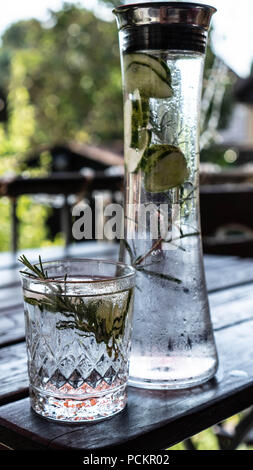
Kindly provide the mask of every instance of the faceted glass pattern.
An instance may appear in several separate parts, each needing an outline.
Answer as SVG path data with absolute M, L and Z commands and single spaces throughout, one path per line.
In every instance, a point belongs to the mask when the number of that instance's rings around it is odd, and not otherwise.
M 31 404 L 35 411 L 45 417 L 51 419 L 71 422 L 103 419 L 122 410 L 126 403 L 126 385 L 128 377 L 129 358 L 132 321 L 133 288 L 117 291 L 119 283 L 115 280 L 115 292 L 103 295 L 83 296 L 69 296 L 70 301 L 75 304 L 82 302 L 86 317 L 81 319 L 76 317 L 81 313 L 53 311 L 46 308 L 44 294 L 24 289 L 26 337 Z M 91 321 L 88 315 L 90 306 L 95 306 L 94 312 L 102 318 L 93 331 L 87 331 L 85 320 Z M 118 326 L 122 320 L 122 329 Z M 94 294 L 97 289 L 94 284 Z

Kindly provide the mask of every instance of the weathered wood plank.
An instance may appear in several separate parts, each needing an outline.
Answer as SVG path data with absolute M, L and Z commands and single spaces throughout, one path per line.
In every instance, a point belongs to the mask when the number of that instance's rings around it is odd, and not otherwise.
M 92 243 L 86 242 L 88 243 L 81 243 L 77 245 L 72 245 L 67 251 L 62 247 L 44 248 L 33 250 L 25 250 L 24 252 L 31 262 L 38 262 L 38 255 L 40 254 L 43 260 L 51 260 L 62 259 L 66 257 L 87 257 L 98 258 L 100 257 L 117 259 L 118 246 L 110 243 L 97 243 L 93 242 Z M 0 289 L 5 289 L 20 284 L 20 280 L 19 269 L 23 266 L 17 262 L 17 265 L 11 267 L 8 263 L 9 254 L 0 254 Z M 18 258 L 23 252 L 20 251 L 15 258 L 15 263 L 18 259 Z M 6 261 L 6 268 L 4 268 L 4 264 Z
M 0 342 L 2 357 L 2 369 L 0 363 L 0 381 L 5 380 L 5 388 L 0 389 L 0 403 L 3 398 L 6 402 L 6 397 L 9 392 L 11 401 L 13 395 L 19 392 L 19 383 L 12 379 L 12 374 L 5 378 L 6 364 L 12 363 L 12 357 L 16 362 L 16 351 L 18 351 L 20 358 L 19 368 L 22 362 L 22 367 L 19 372 L 27 378 L 25 344 L 13 346 L 13 353 L 11 348 L 3 348 L 3 346 L 15 342 L 24 340 L 24 317 L 23 310 L 21 309 L 18 311 L 9 313 L 4 316 L 0 316 Z M 209 296 L 214 330 L 216 331 L 232 325 L 248 321 L 253 318 L 253 291 L 252 286 L 243 286 L 236 289 L 216 293 Z M 22 382 L 27 383 L 25 377 Z
M 1 452 L 3 450 L 15 450 L 9 446 L 8 446 L 5 444 L 1 442 L 0 443 L 0 448 Z
M 111 259 L 115 259 L 118 251 L 118 246 L 110 243 L 100 243 L 89 242 L 73 245 L 67 251 L 60 247 L 39 250 L 29 250 L 25 252 L 27 257 L 33 262 L 38 262 L 38 253 L 41 252 L 44 260 L 48 260 L 61 259 L 65 257 L 85 257 Z M 0 315 L 8 309 L 12 309 L 16 307 L 21 307 L 23 303 L 21 284 L 18 270 L 19 271 L 21 264 L 20 265 L 7 269 L 0 269 Z M 4 267 L 4 262 L 8 267 L 8 255 L 0 255 L 0 266 Z
M 211 292 L 225 288 L 253 281 L 253 260 L 247 259 L 241 259 L 237 257 L 227 256 L 205 255 L 204 260 L 205 265 L 208 290 Z M 38 253 L 40 253 L 43 259 L 48 260 L 60 259 L 66 257 L 88 257 L 114 259 L 118 258 L 119 244 L 104 242 L 89 242 L 74 244 L 69 247 L 67 251 L 62 247 L 45 248 L 25 251 L 27 257 L 33 262 L 38 261 Z M 1 290 L 14 287 L 20 285 L 19 269 L 20 265 L 11 267 L 12 254 L 0 254 L 0 310 L 4 307 L 8 306 L 8 304 L 1 302 Z M 11 292 L 10 299 L 12 306 L 14 297 Z M 16 256 L 15 261 L 17 260 L 21 253 L 20 251 Z M 234 274 L 231 276 L 231 271 Z
M 7 345 L 19 342 L 24 340 L 24 317 L 23 306 L 21 306 L 13 310 L 5 310 L 4 312 L 0 312 L 0 348 Z
M 253 318 L 253 292 L 252 285 L 245 285 L 235 288 L 213 293 L 209 297 L 214 328 L 216 330 L 224 329 L 230 325 L 245 322 Z M 7 368 L 2 372 L 0 367 L 0 376 L 5 382 L 5 388 L 0 389 L 0 401 L 12 400 L 14 395 L 19 393 L 19 382 L 14 380 L 11 373 L 8 377 L 5 377 L 5 371 L 8 370 L 9 356 L 11 349 L 3 347 L 24 340 L 24 323 L 23 306 L 22 306 L 0 312 L 0 345 L 3 349 L 2 353 L 7 363 Z M 20 377 L 23 375 L 23 382 L 27 384 L 26 362 L 25 358 L 26 356 L 24 344 L 18 349 L 20 354 L 20 360 L 24 362 Z M 15 346 L 11 357 L 15 357 Z M 6 367 L 2 361 L 2 368 Z M 207 272 L 212 271 L 208 267 Z M 9 393 L 9 398 L 6 397 Z
M 210 304 L 212 320 L 215 331 L 216 330 L 247 321 L 253 318 L 253 284 L 235 287 L 235 288 L 217 292 L 209 295 L 209 304 Z
M 23 303 L 23 299 L 22 292 L 21 284 L 18 284 L 18 285 L 4 289 L 0 289 L 0 316 L 2 312 L 6 310 L 20 307 Z
M 0 253 L 0 270 L 4 270 L 8 268 L 16 268 L 17 260 L 23 253 L 27 256 L 27 258 L 33 262 L 38 262 L 38 255 L 41 254 L 44 260 L 54 260 L 69 257 L 97 257 L 97 258 L 106 256 L 108 258 L 115 258 L 115 253 L 118 249 L 118 245 L 113 243 L 100 241 L 88 241 L 86 242 L 73 244 L 66 248 L 62 246 L 57 246 L 46 248 L 40 248 L 25 250 L 19 250 L 15 256 L 9 252 Z
M 253 260 L 243 259 L 239 259 L 236 257 L 226 257 L 211 255 L 204 255 L 204 262 L 209 283 L 211 283 L 210 288 L 215 288 L 217 285 L 217 269 L 222 269 L 222 276 L 223 285 L 226 286 L 226 282 L 229 283 L 228 275 L 231 268 L 233 266 L 237 267 L 238 273 L 238 277 L 240 281 L 248 280 L 252 280 L 253 276 Z M 20 278 L 19 271 L 21 264 L 16 267 L 8 268 L 4 269 L 0 269 L 0 289 L 16 286 L 20 283 Z M 84 248 L 71 256 L 75 257 L 82 256 L 83 257 L 91 256 L 97 258 L 100 256 L 117 260 L 118 254 L 118 246 L 110 247 L 110 249 L 98 251 L 93 254 L 91 251 L 87 252 Z M 57 252 L 45 252 L 43 248 L 42 250 L 36 252 L 36 258 L 34 254 L 31 257 L 32 263 L 37 261 L 38 252 L 40 253 L 43 259 L 57 259 Z M 59 257 L 61 257 L 61 253 L 59 253 Z M 243 269 L 240 269 L 240 264 Z
M 6 269 L 0 269 L 0 289 L 4 289 L 18 285 L 20 282 L 20 278 L 19 274 L 18 269 L 14 268 L 10 268 Z
M 211 266 L 206 262 L 206 258 L 204 256 L 206 277 L 207 285 L 209 293 L 229 288 L 248 283 L 253 282 L 253 260 L 248 259 L 234 258 L 229 261 L 229 257 L 225 257 L 223 264 L 216 266 Z
M 0 404 L 16 400 L 24 397 L 28 395 L 28 385 L 27 364 L 27 360 L 25 342 L 18 344 L 10 346 L 12 347 L 0 348 L 0 381 L 1 385 L 0 392 Z
M 249 284 L 236 287 L 232 289 L 228 289 L 211 293 L 209 296 L 209 300 L 211 311 L 211 315 L 214 329 L 219 329 L 253 318 L 253 285 Z M 2 312 L 0 308 L 0 347 L 13 342 L 21 341 L 24 337 L 24 317 L 21 291 L 19 296 L 15 293 L 15 298 L 12 298 L 12 294 L 11 290 L 8 290 L 10 297 L 4 299 L 6 306 L 11 306 L 8 311 L 6 307 Z M 15 309 L 13 306 L 18 300 L 19 304 Z
M 253 285 L 249 284 L 245 283 L 236 287 L 219 290 L 217 286 L 209 295 L 213 325 L 215 329 L 223 328 L 229 325 L 247 320 L 253 317 Z M 14 342 L 21 341 L 24 337 L 23 301 L 20 284 L 19 287 L 0 290 L 0 298 L 2 303 L 0 305 L 0 346 Z M 238 274 L 253 270 L 250 261 L 247 265 L 244 261 L 237 261 L 223 269 L 220 266 L 218 270 L 207 267 L 206 271 L 208 285 L 219 285 L 228 283 L 227 287 L 237 280 L 240 285 L 239 279 L 243 279 L 243 276 L 238 278 Z M 223 273 L 221 278 L 219 276 Z
M 253 290 L 252 286 L 242 286 L 235 289 L 214 293 L 209 296 L 213 326 L 215 331 L 223 329 L 232 325 L 250 321 L 253 317 Z M 7 345 L 24 339 L 24 317 L 23 310 L 21 309 L 18 311 L 9 313 L 4 316 L 0 316 L 0 344 L 3 349 L 2 356 L 7 364 L 12 361 L 9 357 L 12 348 L 3 348 L 4 345 Z M 22 374 L 27 375 L 25 358 L 26 356 L 25 345 L 18 345 L 18 350 L 23 362 Z M 12 380 L 12 375 L 9 376 L 9 385 L 10 401 L 12 395 L 17 393 L 15 381 Z M 3 393 L 6 401 L 6 392 L 0 390 L 0 404 Z M 10 355 L 15 358 L 15 353 L 17 346 L 13 346 L 13 354 Z M 0 368 L 0 383 L 2 377 L 1 366 Z M 6 387 L 8 383 L 8 376 L 6 379 Z M 5 367 L 3 363 L 2 367 Z
M 253 384 L 253 350 L 252 345 L 253 321 L 217 331 L 216 336 L 220 360 L 220 366 L 216 378 L 202 386 L 182 391 L 158 392 L 129 388 L 128 395 L 128 406 L 122 413 L 107 421 L 91 425 L 79 425 L 75 427 L 69 425 L 50 423 L 36 416 L 30 409 L 28 398 L 0 407 L 0 425 L 27 439 L 51 448 L 66 449 L 96 449 L 110 447 L 145 449 L 163 448 L 174 444 L 246 408 L 252 404 Z
M 240 284 L 247 283 L 253 281 L 253 259 L 241 259 L 237 257 L 233 257 L 209 255 L 205 255 L 204 258 L 208 291 L 211 292 Z M 118 245 L 99 243 L 97 249 L 93 241 L 92 245 L 84 243 L 80 244 L 80 248 L 74 245 L 67 256 L 76 257 L 91 257 L 96 258 L 101 257 L 107 259 L 117 259 L 118 255 Z M 0 300 L 1 302 L 1 290 L 14 287 L 20 285 L 20 278 L 19 274 L 20 266 L 7 269 L 0 269 Z M 64 257 L 64 251 L 58 247 L 56 250 L 40 250 L 43 259 L 55 259 Z M 37 262 L 38 250 L 27 254 L 33 262 Z M 11 296 L 11 301 L 13 304 L 13 296 L 10 290 Z M 0 302 L 0 309 L 1 311 L 2 305 Z
M 50 425 L 30 411 L 28 399 L 20 400 L 2 407 L 0 412 L 2 427 L 1 438 L 7 427 L 10 435 L 16 435 L 21 443 L 19 448 L 24 448 L 24 443 L 28 442 L 28 448 L 49 446 L 53 448 L 87 448 L 92 449 L 109 446 L 125 446 L 126 438 L 130 440 L 130 446 L 152 448 L 157 442 L 157 448 L 170 445 L 215 423 L 214 416 L 219 421 L 251 405 L 253 388 L 253 351 L 251 344 L 253 329 L 253 292 L 252 285 L 248 285 L 253 264 L 250 260 L 238 260 L 237 258 L 205 257 L 208 287 L 220 284 L 224 279 L 224 287 L 229 287 L 235 283 L 244 284 L 235 288 L 214 292 L 209 296 L 220 361 L 220 367 L 215 380 L 201 387 L 181 392 L 151 392 L 129 388 L 129 407 L 121 414 L 109 421 L 91 426 L 79 426 L 73 431 L 73 426 L 51 423 Z M 26 368 L 26 353 L 24 343 L 0 349 L 0 379 L 1 383 L 0 404 L 26 396 L 28 382 Z M 13 297 L 8 307 L 14 306 L 17 300 L 17 288 L 15 283 L 7 289 L 3 289 L 0 299 L 4 308 L 0 314 L 0 345 L 22 340 L 24 335 L 23 307 L 6 309 L 6 299 Z M 115 259 L 115 247 L 112 248 L 110 257 Z M 146 421 L 146 416 L 150 416 L 150 422 Z M 25 415 L 26 422 L 21 421 Z
M 237 256 L 224 256 L 212 254 L 204 254 L 204 262 L 205 266 L 211 269 L 214 268 L 214 269 L 220 266 L 224 266 L 224 264 L 227 265 L 235 262 L 239 259 L 238 258 Z

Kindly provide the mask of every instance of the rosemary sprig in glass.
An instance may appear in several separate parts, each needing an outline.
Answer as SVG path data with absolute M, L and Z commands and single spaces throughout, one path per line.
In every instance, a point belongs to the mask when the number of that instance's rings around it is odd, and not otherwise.
M 30 271 L 19 271 L 35 280 L 45 280 L 47 288 L 50 292 L 41 294 L 39 299 L 24 295 L 24 301 L 28 304 L 38 307 L 41 312 L 46 311 L 62 314 L 66 319 L 57 322 L 56 327 L 60 330 L 75 329 L 80 336 L 89 336 L 93 334 L 98 344 L 105 342 L 109 357 L 114 353 L 115 360 L 119 353 L 117 341 L 124 333 L 126 319 L 129 309 L 133 294 L 133 289 L 130 289 L 126 298 L 124 305 L 120 306 L 107 296 L 106 299 L 101 296 L 95 296 L 85 300 L 80 296 L 72 296 L 66 295 L 66 291 L 67 275 L 65 275 L 63 284 L 58 283 L 48 277 L 48 272 L 44 269 L 40 255 L 38 264 L 32 264 L 23 254 L 18 260 Z

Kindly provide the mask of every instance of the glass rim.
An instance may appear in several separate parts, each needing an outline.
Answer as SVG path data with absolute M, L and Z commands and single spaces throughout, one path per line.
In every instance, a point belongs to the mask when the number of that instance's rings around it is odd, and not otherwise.
M 26 267 L 18 271 L 23 279 L 31 280 L 36 283 L 48 283 L 53 282 L 57 284 L 94 284 L 98 283 L 103 284 L 110 283 L 114 281 L 118 281 L 130 278 L 135 276 L 136 272 L 135 268 L 128 264 L 121 262 L 113 260 L 109 260 L 97 258 L 69 258 L 67 259 L 61 259 L 45 261 L 42 262 L 42 266 L 48 265 L 52 265 L 59 263 L 68 263 L 85 262 L 83 263 L 92 262 L 107 264 L 126 268 L 130 271 L 127 273 L 116 276 L 112 276 L 107 278 L 96 279 L 82 280 L 81 279 L 75 280 L 70 280 L 63 278 L 59 279 L 55 277 L 49 277 L 45 279 L 41 278 L 33 277 L 33 273 Z M 34 266 L 40 266 L 40 263 L 35 263 Z
M 165 7 L 167 6 L 175 8 L 200 8 L 204 9 L 213 10 L 213 12 L 217 12 L 217 8 L 214 7 L 205 3 L 182 2 L 168 2 L 164 1 L 166 2 L 141 2 L 129 3 L 126 5 L 118 5 L 120 6 L 114 8 L 113 11 L 114 13 L 118 11 L 120 12 L 125 9 L 126 10 L 129 8 L 149 8 L 153 7 L 153 8 L 162 6 Z
M 114 13 L 121 12 L 130 8 L 132 9 L 135 8 L 144 8 L 151 7 L 153 8 L 166 7 L 166 6 L 175 8 L 199 8 L 211 10 L 215 13 L 217 10 L 216 8 L 210 5 L 206 4 L 190 2 L 160 1 L 158 2 L 140 2 L 130 3 L 126 5 L 120 5 L 114 8 L 113 11 Z

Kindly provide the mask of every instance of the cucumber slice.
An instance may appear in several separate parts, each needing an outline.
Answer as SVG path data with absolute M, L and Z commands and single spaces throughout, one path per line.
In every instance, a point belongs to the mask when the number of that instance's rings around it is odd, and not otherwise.
M 149 121 L 149 103 L 141 99 L 139 91 L 135 90 L 132 95 L 132 99 L 128 98 L 125 102 L 124 107 L 124 130 L 125 134 L 124 138 L 125 148 L 124 155 L 125 153 L 125 164 L 128 171 L 135 172 L 139 164 L 146 149 L 150 143 L 151 137 L 151 131 L 147 129 L 148 119 Z M 144 109 L 142 108 L 144 103 Z
M 173 94 L 171 83 L 171 75 L 168 67 L 163 61 L 147 54 L 141 53 L 131 54 L 126 55 L 124 60 L 125 74 L 125 89 L 127 93 L 132 93 L 137 88 L 139 91 L 141 96 L 147 98 L 170 98 Z
M 125 71 L 129 66 L 132 62 L 137 62 L 141 64 L 147 65 L 153 69 L 160 77 L 164 79 L 171 85 L 171 75 L 170 70 L 166 63 L 166 62 L 161 59 L 146 53 L 134 53 L 130 54 L 125 54 L 124 57 L 124 63 Z
M 178 147 L 170 145 L 156 145 L 149 147 L 143 159 L 144 163 L 143 162 L 145 176 L 144 177 L 144 182 L 145 190 L 152 193 L 159 193 L 173 188 L 179 186 L 184 183 L 188 176 L 188 172 L 187 163 L 184 155 Z
M 168 152 L 172 146 L 170 146 L 166 144 L 153 144 L 147 148 L 143 156 L 142 160 L 140 164 L 140 167 L 143 171 L 148 172 L 156 162 L 158 158 L 159 157 L 163 154 Z
M 142 105 L 140 95 L 138 90 L 135 90 L 132 95 L 132 99 L 128 98 L 124 104 L 124 121 L 125 139 L 126 146 L 134 149 L 139 148 L 139 131 L 143 126 L 143 120 Z
M 132 148 L 126 144 L 125 143 L 124 156 L 124 161 L 126 169 L 131 173 L 133 173 L 137 171 L 140 163 L 141 161 L 146 148 L 147 148 L 150 143 L 151 137 L 151 133 L 149 130 L 145 129 L 141 129 L 138 134 L 139 134 L 138 143 L 138 148 Z
M 147 65 L 141 64 L 136 62 L 132 62 L 126 72 L 125 76 L 126 80 L 126 92 L 131 93 L 133 89 L 139 88 L 138 89 L 140 93 L 143 97 L 157 98 L 159 99 L 166 98 L 170 98 L 173 93 L 170 84 Z
M 142 115 L 141 101 L 135 97 L 134 96 L 132 101 L 131 99 L 131 105 L 129 110 L 131 118 L 131 122 L 129 128 L 129 138 L 130 136 L 129 142 L 130 140 L 129 146 L 132 148 L 139 148 L 139 129 L 142 125 L 143 116 Z
M 149 99 L 145 98 L 143 98 L 141 99 L 142 117 L 142 127 L 147 127 L 147 126 L 149 122 L 150 112 Z

